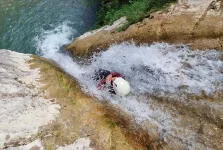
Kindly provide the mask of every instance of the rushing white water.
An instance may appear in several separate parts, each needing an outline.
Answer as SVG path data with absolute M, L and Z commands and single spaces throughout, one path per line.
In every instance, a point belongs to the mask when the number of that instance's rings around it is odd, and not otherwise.
M 64 52 L 61 51 L 61 47 L 65 44 L 69 43 L 71 41 L 70 38 L 72 35 L 76 33 L 76 30 L 72 29 L 68 24 L 70 23 L 66 21 L 64 23 L 53 30 L 48 31 L 42 30 L 42 34 L 41 35 L 36 37 L 35 39 L 36 43 L 37 52 L 41 55 L 49 59 L 50 59 L 54 60 L 57 64 L 67 72 L 73 76 L 76 77 L 78 77 L 81 72 L 82 74 L 81 67 L 82 66 L 77 65 L 77 64 L 69 55 Z
M 120 72 L 129 80 L 132 86 L 132 92 L 135 94 L 161 92 L 175 92 L 183 86 L 189 93 L 197 93 L 205 90 L 208 93 L 218 90 L 222 90 L 223 74 L 222 76 L 223 65 L 222 61 L 219 59 L 221 52 L 215 50 L 203 51 L 190 51 L 187 46 L 181 45 L 171 45 L 164 43 L 156 43 L 152 45 L 136 46 L 133 44 L 124 43 L 119 45 L 113 45 L 105 52 L 96 55 L 92 58 L 92 62 L 89 66 L 84 65 L 80 66 L 68 55 L 61 51 L 61 47 L 65 44 L 69 43 L 71 35 L 74 34 L 75 30 L 68 26 L 68 22 L 64 22 L 62 25 L 51 31 L 44 31 L 40 37 L 36 37 L 38 52 L 46 57 L 54 60 L 66 71 L 81 81 L 84 80 L 79 77 L 83 73 L 90 75 L 95 71 L 101 68 L 107 70 Z M 87 87 L 89 85 L 85 83 Z
M 82 86 L 84 91 L 88 94 L 96 97 L 100 100 L 106 100 L 115 105 L 121 108 L 133 116 L 138 123 L 142 123 L 148 121 L 156 125 L 164 138 L 166 133 L 175 132 L 171 129 L 176 128 L 172 116 L 167 112 L 163 111 L 163 108 L 154 106 L 151 102 L 152 101 L 149 95 L 165 96 L 166 95 L 182 92 L 199 94 L 203 91 L 209 94 L 214 92 L 223 90 L 223 63 L 220 59 L 221 54 L 223 53 L 215 50 L 203 51 L 193 51 L 184 45 L 171 45 L 164 43 L 155 43 L 151 45 L 147 45 L 137 46 L 131 43 L 125 43 L 111 46 L 107 51 L 96 54 L 91 58 L 90 64 L 84 64 L 77 61 L 62 50 L 62 46 L 70 42 L 70 37 L 76 31 L 69 26 L 69 23 L 65 22 L 62 25 L 50 31 L 42 30 L 42 35 L 36 38 L 36 46 L 39 52 L 45 57 L 53 60 L 65 71 L 77 79 Z M 117 71 L 124 75 L 131 85 L 131 94 L 126 97 L 121 97 L 109 94 L 107 91 L 99 91 L 96 87 L 98 83 L 92 79 L 94 72 L 99 69 L 105 69 L 111 71 Z M 191 136 L 187 138 L 186 143 L 190 140 Z M 181 134 L 184 139 L 185 135 Z
M 182 86 L 184 91 L 191 93 L 198 93 L 202 91 L 209 93 L 213 92 L 217 90 L 222 90 L 223 86 L 223 76 L 222 72 L 223 66 L 223 62 L 219 59 L 221 52 L 215 50 L 203 51 L 190 51 L 187 46 L 181 45 L 171 45 L 164 43 L 155 43 L 149 46 L 148 45 L 138 46 L 126 43 L 111 46 L 107 51 L 94 55 L 89 65 L 80 65 L 72 58 L 61 50 L 61 47 L 65 44 L 69 43 L 71 35 L 76 31 L 68 26 L 68 22 L 65 22 L 61 25 L 51 31 L 43 31 L 41 37 L 36 37 L 37 47 L 38 51 L 46 58 L 52 59 L 60 65 L 60 67 L 73 76 L 78 80 L 85 90 L 86 92 L 99 98 L 100 99 L 107 99 L 114 103 L 129 108 L 133 112 L 131 109 L 137 109 L 141 111 L 137 112 L 137 118 L 141 118 L 143 115 L 148 120 L 146 111 L 141 108 L 146 107 L 142 103 L 134 102 L 129 100 L 130 97 L 133 97 L 132 99 L 137 99 L 136 96 L 144 94 L 150 94 L 152 95 L 179 92 Z M 130 83 L 132 88 L 132 95 L 121 100 L 122 101 L 116 102 L 121 98 L 116 96 L 108 94 L 108 92 L 97 90 L 96 85 L 98 84 L 92 78 L 94 72 L 101 68 L 112 71 L 117 71 L 124 75 Z
M 130 82 L 132 86 L 132 90 L 134 94 L 145 93 L 153 93 L 158 91 L 169 92 L 175 92 L 182 86 L 186 86 L 188 92 L 193 93 L 197 93 L 203 90 L 209 93 L 222 88 L 223 76 L 221 70 L 222 70 L 223 64 L 221 60 L 219 60 L 220 53 L 214 50 L 208 51 L 192 51 L 188 49 L 188 47 L 181 45 L 171 45 L 164 43 L 156 43 L 150 46 L 136 46 L 133 44 L 126 44 L 114 45 L 109 48 L 107 52 L 102 52 L 100 55 L 93 58 L 93 63 L 88 67 L 93 69 L 103 68 L 108 70 L 120 72 L 125 75 Z

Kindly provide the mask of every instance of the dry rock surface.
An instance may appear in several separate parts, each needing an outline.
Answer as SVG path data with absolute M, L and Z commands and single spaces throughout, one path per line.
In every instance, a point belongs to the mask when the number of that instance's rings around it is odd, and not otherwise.
M 7 150 L 44 150 L 44 148 L 42 144 L 40 139 L 38 139 L 26 145 L 24 145 L 16 147 L 11 147 L 5 149 Z
M 30 68 L 27 62 L 31 60 L 31 55 L 22 54 L 6 50 L 0 50 L 0 114 L 0 148 L 7 148 L 14 147 L 22 145 L 27 144 L 35 139 L 35 136 L 38 132 L 39 128 L 48 124 L 52 121 L 55 120 L 59 113 L 59 105 L 52 103 L 44 98 L 44 92 L 41 91 L 40 87 L 42 86 L 39 81 L 40 75 L 38 69 L 30 69 Z M 19 147 L 17 149 L 28 149 Z
M 57 148 L 57 150 L 72 150 L 70 149 L 75 150 L 94 150 L 91 148 L 90 147 L 91 140 L 88 138 L 81 138 L 77 140 L 73 143 L 74 144 L 62 146 Z
M 115 43 L 120 43 L 126 41 L 133 41 L 139 44 L 144 43 L 161 42 L 165 42 L 177 44 L 188 44 L 191 48 L 196 49 L 216 49 L 223 50 L 223 1 L 219 0 L 180 0 L 175 4 L 171 5 L 167 10 L 160 11 L 152 13 L 149 18 L 145 18 L 143 21 L 132 25 L 126 30 L 122 32 L 116 32 L 113 30 L 103 30 L 103 28 L 98 30 L 100 32 L 93 32 L 89 35 L 83 38 L 79 38 L 75 39 L 72 43 L 67 46 L 67 49 L 71 50 L 74 55 L 89 55 L 94 51 L 98 51 L 106 48 Z
M 91 140 L 88 138 L 81 138 L 79 139 L 78 139 L 72 144 L 58 147 L 57 150 L 93 150 L 90 146 Z M 4 149 L 7 150 L 44 150 L 43 144 L 42 143 L 40 139 L 38 139 L 26 145 L 24 145 L 16 147 L 11 147 Z

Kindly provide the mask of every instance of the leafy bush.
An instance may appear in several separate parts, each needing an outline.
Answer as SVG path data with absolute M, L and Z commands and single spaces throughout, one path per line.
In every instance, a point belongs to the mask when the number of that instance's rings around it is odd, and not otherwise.
M 100 0 L 100 9 L 98 13 L 98 19 L 97 26 L 101 26 L 109 24 L 111 24 L 116 20 L 122 17 L 122 16 L 126 16 L 128 20 L 129 23 L 127 24 L 131 24 L 139 21 L 149 15 L 149 13 L 155 10 L 161 9 L 165 7 L 168 4 L 172 2 L 174 2 L 177 0 Z M 124 25 L 127 26 L 129 25 Z

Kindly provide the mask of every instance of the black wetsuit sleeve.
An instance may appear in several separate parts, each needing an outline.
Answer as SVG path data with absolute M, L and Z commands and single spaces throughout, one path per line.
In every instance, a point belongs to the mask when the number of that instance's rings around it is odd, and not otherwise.
M 105 79 L 110 73 L 111 75 L 111 72 L 107 70 L 101 69 L 100 69 L 95 73 L 94 80 L 96 80 L 97 81 Z

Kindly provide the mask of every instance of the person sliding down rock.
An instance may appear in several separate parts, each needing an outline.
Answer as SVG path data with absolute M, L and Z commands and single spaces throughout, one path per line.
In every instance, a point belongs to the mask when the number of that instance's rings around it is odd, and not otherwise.
M 99 69 L 100 70 L 96 72 L 95 75 L 94 79 L 99 82 L 97 86 L 97 87 L 99 90 L 103 90 L 105 87 L 108 88 L 109 92 L 113 94 L 116 94 L 120 96 L 124 96 L 128 95 L 130 91 L 130 87 L 129 82 L 124 79 L 124 78 L 120 73 L 116 72 L 111 72 L 107 70 Z

